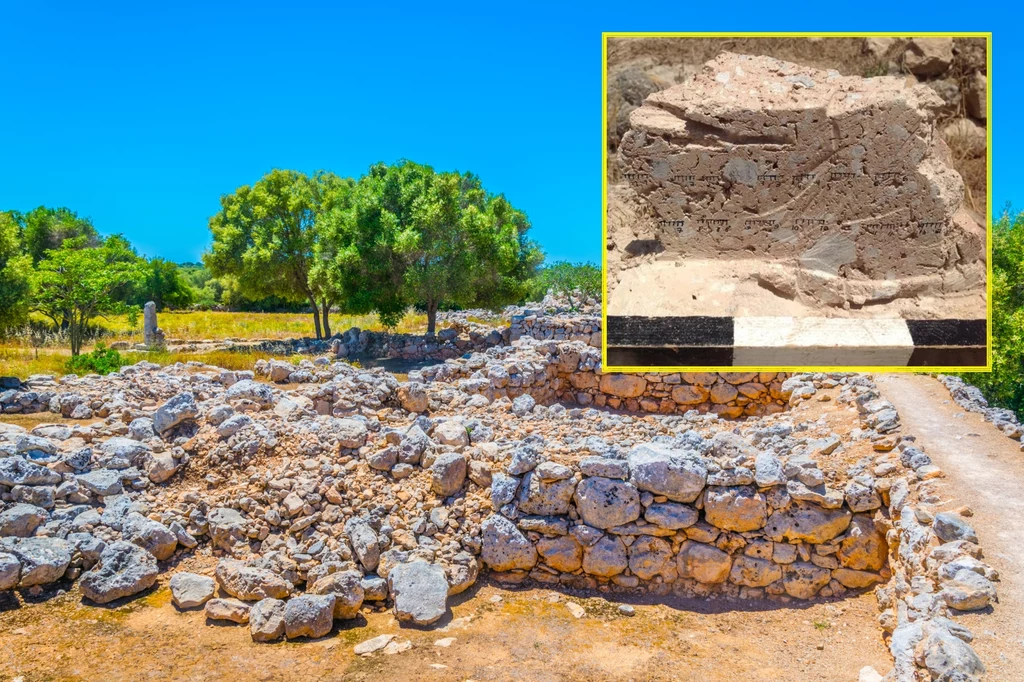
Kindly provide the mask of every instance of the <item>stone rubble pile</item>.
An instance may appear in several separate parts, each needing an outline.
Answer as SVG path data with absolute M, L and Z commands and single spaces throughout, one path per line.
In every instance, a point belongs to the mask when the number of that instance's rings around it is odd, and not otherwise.
M 170 577 L 171 598 L 179 609 L 203 609 L 208 619 L 246 624 L 255 642 L 323 636 L 364 609 L 390 608 L 401 622 L 436 623 L 447 611 L 447 598 L 472 586 L 483 572 L 504 583 L 532 582 L 579 589 L 780 601 L 835 597 L 876 585 L 900 681 L 920 669 L 945 679 L 975 679 L 980 667 L 965 629 L 948 618 L 953 613 L 984 608 L 995 599 L 994 572 L 982 562 L 977 535 L 959 514 L 935 510 L 938 469 L 900 428 L 899 416 L 865 375 L 637 375 L 646 385 L 633 399 L 603 393 L 605 406 L 630 408 L 632 415 L 555 401 L 576 391 L 570 377 L 583 374 L 623 383 L 623 375 L 601 375 L 591 346 L 530 340 L 425 369 L 401 383 L 388 373 L 324 361 L 286 367 L 318 378 L 286 392 L 241 373 L 193 363 L 162 368 L 143 362 L 105 377 L 33 378 L 49 387 L 48 407 L 70 414 L 84 405 L 95 423 L 60 422 L 31 429 L 0 424 L 0 588 L 47 594 L 76 580 L 85 599 L 106 604 L 150 589 L 169 566 L 185 566 Z M 643 401 L 669 398 L 676 389 L 735 392 L 757 381 L 779 411 L 759 415 L 727 420 L 709 405 L 661 411 Z M 835 433 L 823 419 L 800 419 L 801 411 L 828 401 L 859 414 L 859 425 L 851 432 Z
M 981 391 L 976 387 L 966 383 L 963 379 L 953 376 L 941 375 L 937 378 L 950 392 L 951 396 L 956 404 L 968 411 L 982 414 L 984 418 L 1009 437 L 1016 440 L 1021 440 L 1024 430 L 1014 412 L 1008 409 L 991 407 Z M 1020 447 L 1024 450 L 1024 442 Z
M 524 337 L 508 346 L 501 346 L 408 373 L 411 382 L 426 382 L 441 400 L 457 406 L 469 401 L 491 401 L 498 397 L 514 398 L 526 394 L 542 404 L 559 400 L 586 406 L 607 407 L 635 412 L 670 414 L 690 411 L 711 412 L 727 418 L 776 413 L 785 409 L 793 382 L 786 386 L 786 373 L 681 373 L 605 374 L 600 371 L 600 349 L 580 342 L 537 341 Z M 458 390 L 447 388 L 444 384 L 453 384 Z

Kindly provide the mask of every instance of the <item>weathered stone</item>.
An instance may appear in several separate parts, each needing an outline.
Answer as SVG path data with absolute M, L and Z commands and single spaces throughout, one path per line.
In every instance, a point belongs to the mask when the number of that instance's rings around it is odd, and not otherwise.
M 157 433 L 162 434 L 186 420 L 195 418 L 198 414 L 198 410 L 193 393 L 186 392 L 177 395 L 168 400 L 153 414 L 153 427 Z
M 190 609 L 203 605 L 215 595 L 217 586 L 215 580 L 210 577 L 187 572 L 180 572 L 173 575 L 169 584 L 173 603 L 180 609 Z
M 628 523 L 640 517 L 641 510 L 639 494 L 636 488 L 628 482 L 598 477 L 591 477 L 583 480 L 576 488 L 574 498 L 577 510 L 586 524 L 598 528 L 605 529 Z
M 536 547 L 544 562 L 553 569 L 565 573 L 572 573 L 579 570 L 582 565 L 583 548 L 573 535 L 566 535 L 557 537 L 544 537 L 538 541 Z
M 371 572 L 377 569 L 380 559 L 380 549 L 377 534 L 365 519 L 360 517 L 355 517 L 348 520 L 345 524 L 345 532 L 349 539 L 356 557 L 366 570 Z
M 715 584 L 724 582 L 729 576 L 732 563 L 732 559 L 729 554 L 713 546 L 697 542 L 687 541 L 681 548 L 677 557 L 678 572 L 681 577 L 693 579 L 706 584 Z
M 408 382 L 400 385 L 397 391 L 397 395 L 402 408 L 410 412 L 418 413 L 425 412 L 428 408 L 428 396 L 426 391 L 422 384 L 412 382 Z
M 767 505 L 765 497 L 751 486 L 736 486 L 732 487 L 710 487 L 706 489 L 704 502 L 705 514 L 708 522 L 722 529 L 738 532 L 753 531 L 764 527 L 767 520 Z
M 1 545 L 3 551 L 14 556 L 21 565 L 19 587 L 28 587 L 55 582 L 63 576 L 72 558 L 73 546 L 61 539 L 48 537 L 29 537 Z
M 976 543 L 979 541 L 976 532 L 971 525 L 966 522 L 958 514 L 950 512 L 941 512 L 935 515 L 933 523 L 933 527 L 937 536 L 944 542 L 949 542 L 957 540 L 965 540 Z
M 362 575 L 359 571 L 339 571 L 320 578 L 309 588 L 309 593 L 316 595 L 334 595 L 335 603 L 333 615 L 334 619 L 350 619 L 357 616 L 364 599 L 364 590 L 361 583 Z
M 124 539 L 137 545 L 146 550 L 158 560 L 166 560 L 172 556 L 177 546 L 177 536 L 162 524 L 147 518 L 137 513 L 129 513 L 123 522 L 122 533 Z
M 257 568 L 245 565 L 241 562 L 229 559 L 224 559 L 219 562 L 216 568 L 215 575 L 217 582 L 223 590 L 232 596 L 245 601 L 255 601 L 267 598 L 285 598 L 291 594 L 292 585 L 282 577 L 267 569 Z
M 436 441 L 444 445 L 448 445 L 456 447 L 461 447 L 469 444 L 469 436 L 464 424 L 457 420 L 451 419 L 443 422 L 435 428 L 432 435 Z
M 296 596 L 286 602 L 284 616 L 286 638 L 291 639 L 302 637 L 318 638 L 328 635 L 333 627 L 333 616 L 336 598 L 333 594 L 321 595 L 307 595 Z
M 773 512 L 768 518 L 765 528 L 765 537 L 776 542 L 797 541 L 818 544 L 828 541 L 844 532 L 850 524 L 852 513 L 845 509 L 825 510 L 812 504 L 804 503 L 797 503 L 786 509 Z
M 576 481 L 572 479 L 544 482 L 534 469 L 524 476 L 518 491 L 517 502 L 519 510 L 525 514 L 546 515 L 556 515 L 567 514 L 576 486 Z
M 983 609 L 996 599 L 996 589 L 992 582 L 983 576 L 969 569 L 962 569 L 956 573 L 953 579 L 944 583 L 940 594 L 948 606 L 959 611 L 971 611 Z
M 21 566 L 19 561 L 14 555 L 4 552 L 0 552 L 0 592 L 7 590 L 13 589 L 19 584 Z
M 609 458 L 598 456 L 589 456 L 581 459 L 578 465 L 581 472 L 584 476 L 592 476 L 624 480 L 629 477 L 629 469 L 627 460 Z
M 678 450 L 660 443 L 649 443 L 635 446 L 629 453 L 628 458 L 631 475 L 630 480 L 639 490 L 651 492 L 656 495 L 663 495 L 674 501 L 687 503 L 695 501 L 704 488 L 707 477 L 707 468 L 701 458 L 686 451 Z
M 787 594 L 797 599 L 811 599 L 815 597 L 821 588 L 828 584 L 831 578 L 831 571 L 806 562 L 797 562 L 784 566 L 783 571 L 783 586 Z
M 904 63 L 907 69 L 916 75 L 923 76 L 934 76 L 944 73 L 949 67 L 953 59 L 953 38 L 915 38 L 909 41 L 904 57 Z
M 460 490 L 466 478 L 467 466 L 465 457 L 458 453 L 448 453 L 440 454 L 431 466 L 431 486 L 434 493 L 442 497 L 447 497 L 455 494 Z
M 844 568 L 832 569 L 832 577 L 845 587 L 852 589 L 861 589 L 883 581 L 882 576 L 874 572 L 856 570 Z
M 101 554 L 98 566 L 83 574 L 79 582 L 83 595 L 97 603 L 108 603 L 117 599 L 136 594 L 150 587 L 155 583 L 158 572 L 157 561 L 148 551 L 130 542 L 118 541 L 107 546 Z
M 626 570 L 628 563 L 626 548 L 622 541 L 619 537 L 605 535 L 594 544 L 584 549 L 584 555 L 582 565 L 584 571 L 589 574 L 609 578 Z
M 388 580 L 391 593 L 394 599 L 394 610 L 396 618 L 400 621 L 410 621 L 418 625 L 428 625 L 440 619 L 445 613 L 447 609 L 448 584 L 444 569 L 440 566 L 422 561 L 412 561 L 398 566 L 389 573 Z
M 19 503 L 11 506 L 0 513 L 0 537 L 30 537 L 40 525 L 47 520 L 48 515 L 45 509 L 33 505 Z
M 61 476 L 57 473 L 44 466 L 28 461 L 18 455 L 9 457 L 0 457 L 0 485 L 12 486 L 23 485 L 35 486 L 46 485 L 58 485 L 61 481 Z
M 642 580 L 652 580 L 655 576 L 669 573 L 675 575 L 676 568 L 673 562 L 672 547 L 667 541 L 655 537 L 645 536 L 636 539 L 629 547 L 629 567 L 632 573 Z
M 644 511 L 645 520 L 664 528 L 673 530 L 687 528 L 695 524 L 699 518 L 699 514 L 697 510 L 685 505 L 676 503 L 652 503 Z
M 482 522 L 482 542 L 481 557 L 485 564 L 495 571 L 529 570 L 537 563 L 537 551 L 535 547 L 510 520 L 500 515 L 493 514 Z
M 622 398 L 635 398 L 643 395 L 647 387 L 647 381 L 642 377 L 634 375 L 622 374 L 603 374 L 600 379 L 599 385 L 601 392 Z
M 204 608 L 204 612 L 207 619 L 217 621 L 228 621 L 240 624 L 248 623 L 250 619 L 250 605 L 236 599 L 228 598 L 213 598 L 206 602 Z
M 855 570 L 878 571 L 886 564 L 888 552 L 888 545 L 884 534 L 881 529 L 877 527 L 871 518 L 863 515 L 854 515 L 845 536 L 840 542 L 837 556 L 843 567 Z
M 278 640 L 285 635 L 285 618 L 286 602 L 278 599 L 267 598 L 253 604 L 249 611 L 250 634 L 253 641 L 258 642 L 269 642 Z
M 745 556 L 741 556 L 734 559 L 729 576 L 730 581 L 736 584 L 749 587 L 764 587 L 782 578 L 782 569 L 771 561 Z

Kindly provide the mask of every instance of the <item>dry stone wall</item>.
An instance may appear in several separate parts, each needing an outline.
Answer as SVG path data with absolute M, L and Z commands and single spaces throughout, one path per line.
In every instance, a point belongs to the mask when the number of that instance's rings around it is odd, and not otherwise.
M 499 347 L 410 373 L 410 380 L 454 382 L 466 393 L 483 395 L 491 400 L 497 397 L 517 397 L 528 393 L 537 402 L 567 401 L 586 406 L 607 407 L 637 412 L 672 414 L 696 410 L 702 413 L 711 412 L 727 418 L 783 412 L 793 390 L 793 383 L 787 384 L 788 374 L 769 372 L 725 373 L 602 373 L 600 362 L 600 349 L 578 342 L 535 341 L 525 337 L 509 346 Z
M 503 580 L 529 579 L 591 589 L 607 582 L 623 587 L 691 595 L 723 594 L 744 598 L 787 595 L 799 599 L 840 595 L 887 579 L 885 526 L 876 523 L 871 512 L 882 504 L 875 490 L 812 492 L 806 482 L 825 489 L 818 480 L 822 473 L 808 458 L 783 462 L 773 455 L 759 452 L 739 435 L 724 430 L 708 441 L 689 431 L 690 438 L 636 445 L 624 456 L 591 455 L 570 466 L 540 461 L 542 456 L 527 445 L 514 453 L 507 474 L 494 474 L 491 490 L 493 507 L 499 511 L 483 522 L 481 560 Z
M 528 337 L 540 340 L 571 341 L 580 341 L 599 349 L 601 345 L 601 318 L 597 316 L 551 316 L 528 313 L 523 315 L 512 316 L 511 321 L 510 341 L 515 341 L 523 337 Z

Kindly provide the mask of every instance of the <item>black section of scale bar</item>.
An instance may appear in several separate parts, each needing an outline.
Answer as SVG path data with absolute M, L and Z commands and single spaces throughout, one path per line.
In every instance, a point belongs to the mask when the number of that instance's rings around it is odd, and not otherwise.
M 734 322 L 732 317 L 691 316 L 678 317 L 607 316 L 607 342 L 609 346 L 680 348 L 687 347 L 731 347 L 734 342 Z
M 986 347 L 948 347 L 944 348 L 924 347 L 916 347 L 906 365 L 922 367 L 932 366 L 945 367 L 976 367 L 983 368 L 986 364 Z
M 915 346 L 983 346 L 987 345 L 986 320 L 982 319 L 970 319 L 966 320 L 947 319 L 943 320 L 907 320 L 906 322 Z
M 608 346 L 604 365 L 612 367 L 676 367 L 680 368 L 710 366 L 727 368 L 733 365 L 733 349 L 729 347 L 696 347 L 674 348 L 626 347 L 616 347 Z

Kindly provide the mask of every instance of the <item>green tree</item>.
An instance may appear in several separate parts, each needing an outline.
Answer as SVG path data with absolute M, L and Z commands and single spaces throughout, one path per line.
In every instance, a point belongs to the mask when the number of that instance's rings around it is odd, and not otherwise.
M 498 306 L 521 298 L 542 254 L 527 237 L 530 222 L 503 197 L 487 194 L 477 176 L 467 173 L 437 173 L 430 167 L 404 161 L 394 165 L 377 164 L 362 178 L 346 202 L 337 202 L 325 216 L 319 264 L 351 313 L 376 311 L 385 325 L 392 326 L 410 305 L 423 305 L 428 315 L 428 333 L 435 332 L 437 311 L 444 306 Z
M 23 229 L 23 248 L 31 257 L 34 264 L 43 259 L 47 251 L 60 248 L 66 240 L 74 240 L 81 248 L 98 246 L 102 240 L 90 219 L 81 217 L 75 212 L 67 208 L 50 208 L 41 206 L 20 217 Z
M 22 254 L 21 243 L 21 229 L 16 216 L 6 212 L 0 212 L 0 329 L 18 324 L 24 320 L 28 309 L 29 279 L 31 260 L 29 256 Z
M 124 246 L 124 240 L 115 236 L 107 238 L 99 247 L 82 247 L 81 238 L 66 240 L 59 248 L 48 251 L 32 275 L 32 308 L 52 320 L 56 326 L 66 325 L 70 339 L 72 355 L 77 356 L 81 351 L 89 322 L 97 317 L 124 312 L 126 305 L 119 297 L 119 293 L 140 284 L 145 275 L 143 263 L 137 258 L 128 258 Z
M 539 301 L 550 291 L 556 296 L 567 300 L 571 310 L 576 311 L 585 300 L 600 297 L 602 285 L 601 268 L 590 262 L 573 263 L 566 261 L 557 261 L 541 269 L 531 287 L 531 299 Z
M 320 172 L 311 177 L 295 171 L 273 170 L 251 186 L 243 186 L 221 199 L 221 210 L 210 219 L 209 226 L 213 236 L 213 246 L 203 260 L 216 277 L 230 276 L 236 280 L 245 296 L 255 298 L 275 296 L 286 301 L 300 303 L 307 300 L 312 308 L 316 338 L 330 337 L 329 310 L 338 297 L 328 278 L 319 270 L 314 278 L 310 276 L 321 233 L 319 226 L 323 213 L 331 208 L 338 197 L 345 197 L 352 183 L 330 173 Z
M 195 292 L 187 279 L 183 274 L 176 263 L 159 258 L 153 258 L 146 263 L 145 270 L 145 277 L 141 285 L 132 293 L 131 302 L 137 305 L 143 305 L 149 301 L 155 302 L 159 311 L 168 307 L 178 309 L 186 308 L 192 304 L 195 299 Z
M 993 226 L 992 271 L 992 371 L 988 373 L 964 373 L 959 376 L 981 389 L 986 398 L 995 405 L 1011 409 L 1020 414 L 1024 414 L 1024 213 L 1011 214 L 1008 210 Z

